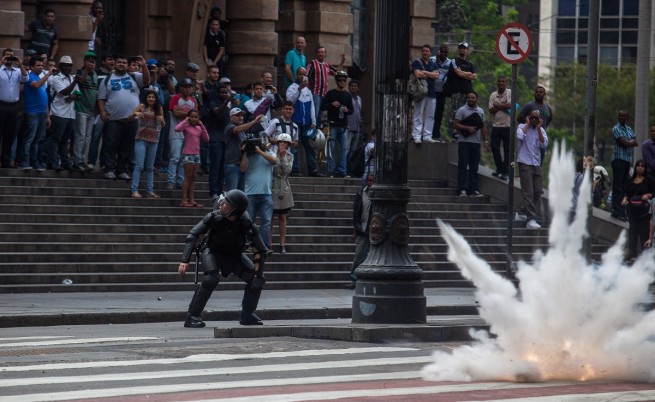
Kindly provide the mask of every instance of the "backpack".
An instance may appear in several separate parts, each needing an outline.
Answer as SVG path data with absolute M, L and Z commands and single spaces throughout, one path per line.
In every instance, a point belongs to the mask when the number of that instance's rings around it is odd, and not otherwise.
M 348 167 L 351 177 L 359 177 L 363 176 L 366 168 L 369 164 L 370 160 L 365 160 L 365 150 L 367 143 L 362 143 L 352 152 L 350 154 L 348 160 Z
M 415 102 L 419 102 L 423 100 L 423 98 L 427 95 L 428 91 L 428 85 L 426 79 L 421 79 L 417 78 L 414 74 L 410 74 L 408 82 L 408 92 Z

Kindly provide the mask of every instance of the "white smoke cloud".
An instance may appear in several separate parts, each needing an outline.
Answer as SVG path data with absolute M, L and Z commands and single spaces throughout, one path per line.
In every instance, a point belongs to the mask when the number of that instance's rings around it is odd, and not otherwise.
M 512 283 L 494 272 L 488 264 L 473 253 L 467 241 L 445 222 L 437 221 L 443 236 L 449 246 L 448 259 L 458 266 L 464 277 L 474 282 L 481 317 L 489 324 L 491 335 L 486 331 L 471 331 L 474 343 L 446 352 L 434 352 L 434 362 L 423 369 L 424 379 L 440 381 L 475 381 L 484 380 L 529 381 L 610 379 L 655 382 L 655 311 L 646 312 L 642 306 L 650 301 L 648 288 L 655 275 L 654 253 L 648 249 L 631 267 L 622 264 L 625 233 L 604 256 L 600 264 L 589 264 L 582 252 L 583 240 L 587 235 L 585 221 L 590 198 L 590 182 L 586 179 L 581 189 L 575 221 L 569 223 L 569 214 L 574 175 L 572 156 L 562 145 L 554 154 L 549 177 L 549 202 L 553 217 L 549 234 L 549 249 L 544 253 L 536 252 L 532 262 L 519 262 L 517 276 L 520 282 L 518 291 Z

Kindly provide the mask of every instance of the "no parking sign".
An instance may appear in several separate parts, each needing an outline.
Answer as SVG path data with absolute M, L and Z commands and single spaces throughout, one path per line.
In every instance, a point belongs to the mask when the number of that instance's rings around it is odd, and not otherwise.
M 532 37 L 530 32 L 527 27 L 519 23 L 510 23 L 501 28 L 497 36 L 496 45 L 496 51 L 502 59 L 511 64 L 517 64 L 525 60 L 530 54 L 532 47 Z

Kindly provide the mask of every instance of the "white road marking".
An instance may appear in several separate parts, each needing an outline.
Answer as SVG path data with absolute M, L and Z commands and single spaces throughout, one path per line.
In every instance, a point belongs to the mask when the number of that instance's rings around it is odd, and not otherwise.
M 0 367 L 0 372 L 19 372 L 97 368 L 114 367 L 129 367 L 131 366 L 181 364 L 199 362 L 211 362 L 237 360 L 281 358 L 338 355 L 347 355 L 365 353 L 396 352 L 416 351 L 420 349 L 412 348 L 388 347 L 371 347 L 369 348 L 355 348 L 333 349 L 311 350 L 302 350 L 287 352 L 279 352 L 244 354 L 212 354 L 192 355 L 182 358 L 154 359 L 126 360 L 67 363 L 56 363 L 24 366 L 6 367 Z
M 338 361 L 324 361 L 318 362 L 252 366 L 197 369 L 186 370 L 141 372 L 91 375 L 79 375 L 31 378 L 10 379 L 0 380 L 0 387 L 28 386 L 50 384 L 69 384 L 112 381 L 136 381 L 169 378 L 197 377 L 204 376 L 283 372 L 341 368 L 347 368 L 386 365 L 413 364 L 428 363 L 434 361 L 431 356 L 384 358 Z
M 11 347 L 33 347 L 46 346 L 69 345 L 75 344 L 96 343 L 119 342 L 131 342 L 149 340 L 156 340 L 161 339 L 156 337 L 114 337 L 110 338 L 97 338 L 75 339 L 67 339 L 52 341 L 26 342 L 0 343 L 0 348 Z
M 72 336 L 35 336 L 21 337 L 1 338 L 0 336 L 0 342 L 3 341 L 13 340 L 11 341 L 19 340 L 24 340 L 45 339 L 56 339 L 69 338 L 73 338 L 74 336 L 70 335 Z
M 585 395 L 579 394 L 559 395 L 539 397 L 534 397 L 485 401 L 488 402 L 572 402 L 596 402 L 601 400 L 605 401 L 620 402 L 645 401 L 651 401 L 655 400 L 655 390 L 634 390 L 630 391 L 625 391 L 602 393 L 587 394 Z

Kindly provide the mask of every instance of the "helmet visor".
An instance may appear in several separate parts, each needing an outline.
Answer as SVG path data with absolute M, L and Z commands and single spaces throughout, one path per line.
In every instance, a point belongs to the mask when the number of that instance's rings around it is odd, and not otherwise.
M 228 200 L 225 195 L 225 193 L 224 193 L 220 195 L 216 205 L 219 210 L 223 216 L 229 216 L 234 212 L 235 208 Z

